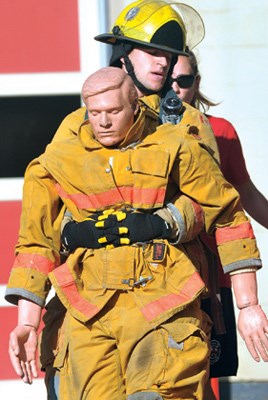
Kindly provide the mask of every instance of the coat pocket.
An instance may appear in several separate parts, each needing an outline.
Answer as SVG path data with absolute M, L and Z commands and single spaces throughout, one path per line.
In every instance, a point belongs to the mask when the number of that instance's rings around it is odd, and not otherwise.
M 168 152 L 145 149 L 139 148 L 139 152 L 133 151 L 130 158 L 130 163 L 132 172 L 161 177 L 163 178 L 167 177 L 168 173 L 168 169 L 170 156 Z
M 112 249 L 103 252 L 103 287 L 107 289 L 125 289 L 129 290 L 133 289 L 133 285 L 135 281 L 135 262 L 136 248 L 129 246 L 123 246 L 116 248 Z

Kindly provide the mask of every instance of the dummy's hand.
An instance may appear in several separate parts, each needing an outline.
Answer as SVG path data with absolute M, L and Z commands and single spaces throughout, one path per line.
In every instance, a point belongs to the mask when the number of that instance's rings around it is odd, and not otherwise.
M 256 305 L 241 309 L 239 313 L 238 320 L 238 329 L 241 336 L 244 340 L 249 351 L 254 360 L 258 362 L 260 361 L 260 357 L 266 362 L 268 362 L 268 322 L 267 318 L 260 305 Z
M 171 235 L 172 231 L 168 223 L 163 219 L 157 215 L 144 213 L 134 212 L 131 213 L 119 212 L 123 216 L 116 221 L 114 214 L 109 214 L 106 219 L 105 216 L 98 218 L 103 220 L 97 223 L 96 226 L 102 228 L 109 243 L 109 236 L 118 236 L 118 240 L 114 239 L 113 243 L 115 245 L 126 244 L 130 244 L 149 241 L 156 238 L 168 239 Z
M 10 333 L 9 348 L 9 354 L 12 365 L 17 375 L 21 377 L 24 383 L 32 383 L 33 379 L 38 377 L 37 367 L 36 362 L 36 355 L 38 340 L 36 331 L 33 327 L 21 325 L 19 325 Z

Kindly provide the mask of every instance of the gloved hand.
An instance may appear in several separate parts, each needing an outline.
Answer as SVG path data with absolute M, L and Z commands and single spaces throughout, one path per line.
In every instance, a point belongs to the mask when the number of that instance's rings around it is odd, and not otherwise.
M 104 240 L 111 235 L 121 235 L 120 237 L 121 243 L 118 243 L 115 239 L 114 243 L 115 245 L 126 244 L 131 244 L 139 242 L 145 242 L 156 238 L 169 239 L 172 233 L 170 225 L 163 219 L 157 215 L 144 213 L 134 212 L 129 213 L 121 212 L 120 213 L 125 216 L 116 221 L 113 213 L 107 215 L 101 216 L 95 226 L 103 230 L 105 237 L 101 240 Z M 121 242 L 125 238 L 124 244 Z
M 118 227 L 114 228 L 112 227 L 117 225 L 120 218 L 125 218 L 125 213 L 121 215 L 119 212 L 114 213 L 114 210 L 108 210 L 103 213 L 98 213 L 91 216 L 85 220 L 79 223 L 73 221 L 66 223 L 63 229 L 62 234 L 62 243 L 65 250 L 72 251 L 79 247 L 95 249 L 103 247 L 106 247 L 108 243 L 112 243 L 112 245 L 115 241 L 117 245 L 130 243 L 121 243 L 119 238 L 121 234 L 125 233 L 126 229 L 121 232 Z M 110 213 L 113 213 L 113 218 L 110 222 L 109 227 L 109 233 L 100 227 L 97 228 L 96 225 L 99 219 L 105 218 L 106 219 Z M 113 229 L 115 233 L 113 235 Z
M 125 245 L 140 242 L 145 242 L 157 238 L 169 238 L 172 233 L 171 228 L 167 222 L 157 215 L 142 213 L 128 213 L 121 211 L 107 210 L 109 211 L 96 215 L 93 220 L 92 217 L 80 223 L 72 222 L 67 223 L 64 228 L 62 234 L 62 239 L 64 247 L 68 250 L 74 250 L 79 247 L 90 248 L 96 248 Z

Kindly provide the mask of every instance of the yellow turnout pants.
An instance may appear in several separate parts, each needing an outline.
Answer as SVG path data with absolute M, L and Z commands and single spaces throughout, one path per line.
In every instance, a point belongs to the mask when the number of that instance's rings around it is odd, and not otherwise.
M 209 352 L 207 335 L 200 329 L 202 321 L 202 312 L 199 307 L 199 301 L 195 302 L 160 326 L 153 328 L 144 318 L 134 301 L 131 293 L 118 291 L 99 314 L 95 318 L 84 324 L 75 319 L 67 311 L 59 339 L 59 350 L 54 363 L 59 379 L 59 400 L 105 400 L 176 399 L 199 400 L 203 399 L 203 389 L 207 379 L 209 364 Z

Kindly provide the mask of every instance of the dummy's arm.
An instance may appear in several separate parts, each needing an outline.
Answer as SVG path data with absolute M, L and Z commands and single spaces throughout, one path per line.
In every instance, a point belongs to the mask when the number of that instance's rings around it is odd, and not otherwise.
M 24 383 L 32 383 L 33 379 L 38 377 L 36 361 L 36 354 L 38 342 L 37 332 L 40 322 L 42 308 L 38 305 L 26 299 L 20 299 L 18 303 L 18 324 L 10 334 L 9 351 L 10 360 L 17 375 L 21 377 Z
M 241 336 L 244 340 L 249 351 L 254 360 L 258 362 L 262 359 L 267 362 L 268 360 L 268 340 L 267 336 L 268 332 L 268 322 L 266 316 L 258 302 L 256 272 L 247 272 L 241 273 L 236 273 L 230 274 L 237 306 L 239 310 L 238 321 L 238 329 Z

